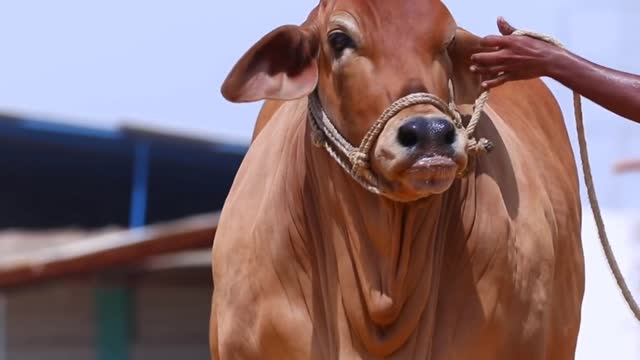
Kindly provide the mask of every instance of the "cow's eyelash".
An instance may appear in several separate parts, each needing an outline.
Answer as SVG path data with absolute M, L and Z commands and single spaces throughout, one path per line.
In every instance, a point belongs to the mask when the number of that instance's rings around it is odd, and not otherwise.
M 334 30 L 329 33 L 327 37 L 330 45 L 334 52 L 337 57 L 341 56 L 343 52 L 347 49 L 355 49 L 356 45 L 355 40 L 349 35 L 345 32 L 341 30 Z

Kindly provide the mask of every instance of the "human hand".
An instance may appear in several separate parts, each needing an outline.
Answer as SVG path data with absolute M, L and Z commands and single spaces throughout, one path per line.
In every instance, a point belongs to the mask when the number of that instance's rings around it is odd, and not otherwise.
M 512 80 L 524 80 L 551 75 L 553 66 L 557 57 L 563 50 L 557 46 L 526 36 L 511 35 L 516 29 L 500 16 L 497 22 L 498 28 L 502 36 L 488 36 L 483 38 L 480 43 L 482 50 L 471 56 L 472 65 L 471 71 L 481 75 L 483 79 L 482 86 L 487 89 L 493 88 Z

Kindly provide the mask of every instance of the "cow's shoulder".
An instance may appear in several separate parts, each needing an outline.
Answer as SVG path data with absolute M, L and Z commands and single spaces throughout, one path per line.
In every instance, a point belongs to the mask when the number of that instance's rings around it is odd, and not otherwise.
M 262 203 L 257 203 L 245 209 L 245 213 L 234 213 L 234 218 L 226 221 L 214 245 L 213 267 L 214 271 L 214 307 L 220 311 L 217 315 L 217 346 L 222 358 L 265 358 L 290 359 L 306 358 L 304 352 L 309 350 L 312 335 L 310 307 L 311 277 L 308 271 L 308 256 L 289 211 L 267 199 Z

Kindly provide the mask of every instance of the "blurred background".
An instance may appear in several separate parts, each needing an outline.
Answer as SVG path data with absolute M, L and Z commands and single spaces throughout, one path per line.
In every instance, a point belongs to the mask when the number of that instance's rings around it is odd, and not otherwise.
M 56 359 L 75 360 L 209 359 L 207 339 L 211 284 L 209 251 L 221 206 L 250 139 L 259 104 L 229 104 L 219 94 L 220 84 L 237 59 L 259 38 L 279 25 L 303 22 L 316 0 L 206 0 L 160 1 L 0 0 L 0 288 L 0 360 Z M 634 27 L 640 12 L 638 0 L 542 0 L 526 2 L 487 0 L 480 3 L 451 0 L 445 1 L 460 25 L 479 35 L 496 34 L 495 19 L 501 14 L 515 26 L 552 34 L 578 54 L 603 65 L 640 74 L 640 34 Z M 617 173 L 612 170 L 618 161 L 640 158 L 640 127 L 585 101 L 585 118 L 595 181 L 616 255 L 635 294 L 640 295 L 640 249 L 639 172 Z M 601 251 L 588 204 L 585 197 L 583 237 L 587 267 L 587 285 L 577 359 L 640 359 L 640 330 L 622 300 Z M 577 151 L 570 91 L 546 79 L 563 108 L 572 141 Z

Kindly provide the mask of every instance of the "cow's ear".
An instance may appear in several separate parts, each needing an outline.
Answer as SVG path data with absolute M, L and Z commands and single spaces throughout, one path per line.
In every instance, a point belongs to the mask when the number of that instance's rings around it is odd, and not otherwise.
M 292 25 L 288 25 L 277 28 L 265 36 L 245 53 L 233 68 L 222 85 L 222 95 L 231 102 L 249 102 L 267 99 L 282 100 L 292 100 L 308 95 L 315 89 L 318 79 L 317 57 L 319 49 L 319 37 L 310 28 Z
M 470 57 L 481 49 L 480 41 L 479 37 L 461 28 L 457 28 L 454 42 L 450 45 L 449 54 L 452 64 L 452 77 L 454 88 L 456 105 L 468 105 L 473 104 L 483 90 L 481 86 L 481 76 L 472 72 L 470 68 L 472 64 Z

